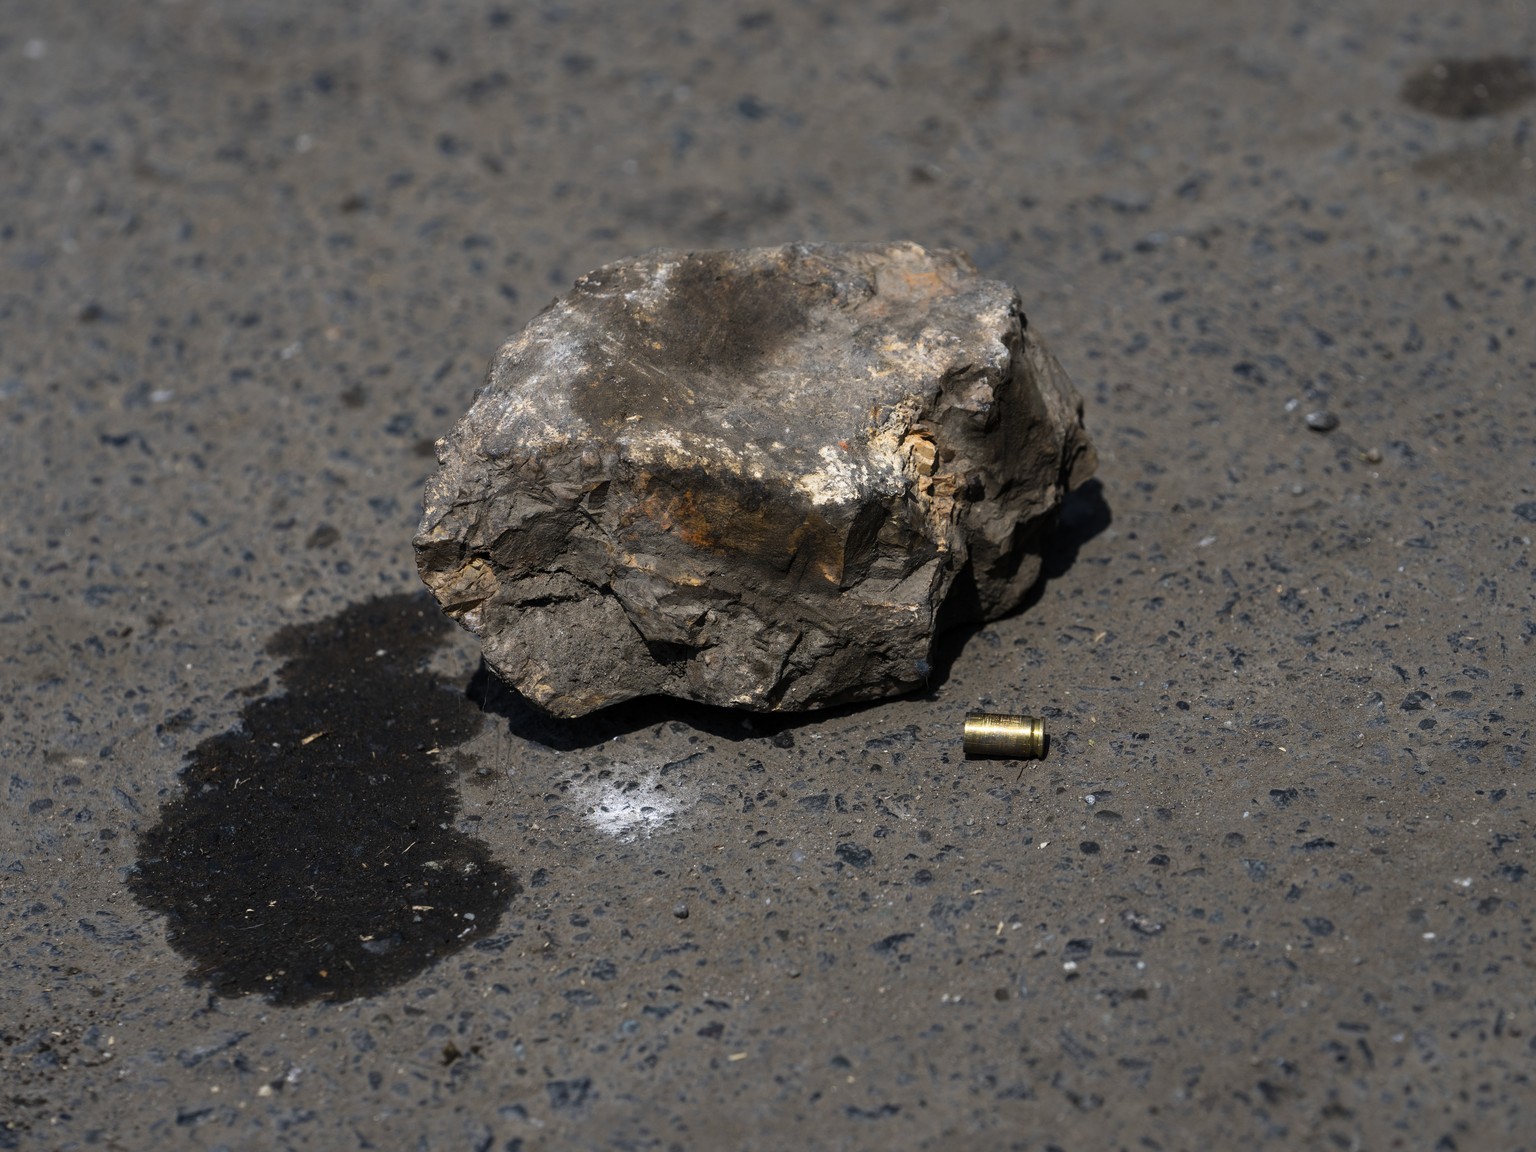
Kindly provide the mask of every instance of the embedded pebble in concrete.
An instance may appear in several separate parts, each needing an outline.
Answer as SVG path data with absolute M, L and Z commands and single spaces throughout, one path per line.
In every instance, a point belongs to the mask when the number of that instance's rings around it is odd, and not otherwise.
M 1418 110 L 1452 119 L 1467 119 L 1500 114 L 1519 106 L 1536 94 L 1536 72 L 1528 60 L 1505 54 L 1471 59 L 1453 58 L 1438 60 L 1408 77 L 1402 88 L 1402 99 Z
M 416 545 L 419 572 L 448 613 L 481 638 L 487 664 L 550 713 L 569 717 L 650 692 L 762 711 L 803 709 L 901 694 L 927 683 L 936 635 L 950 623 L 990 619 L 1014 610 L 1036 580 L 1063 495 L 1091 474 L 1095 460 L 1076 390 L 1028 324 L 1013 288 L 979 276 L 963 254 L 897 243 L 653 253 L 592 271 L 501 349 L 471 410 L 438 448 L 442 469 L 429 484 Z
M 1339 425 L 1339 419 L 1337 415 L 1327 410 L 1317 410 L 1308 413 L 1305 419 L 1308 428 L 1319 433 L 1327 433 L 1336 429 Z

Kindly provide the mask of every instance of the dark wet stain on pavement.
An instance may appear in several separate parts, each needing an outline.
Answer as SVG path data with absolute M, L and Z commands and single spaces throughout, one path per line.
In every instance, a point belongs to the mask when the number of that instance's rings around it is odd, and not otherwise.
M 1536 94 L 1536 73 L 1528 60 L 1510 56 L 1496 55 L 1477 59 L 1442 59 L 1409 76 L 1403 85 L 1402 97 L 1405 102 L 1423 112 L 1454 119 L 1466 119 L 1499 114 L 1518 106 Z
M 325 620 L 282 629 L 267 648 L 285 660 L 279 675 L 286 694 L 255 699 L 241 711 L 242 726 L 198 744 L 182 776 L 184 794 L 166 805 L 157 824 L 141 835 L 139 865 L 129 885 L 141 904 L 168 917 L 168 941 L 195 964 L 191 975 L 227 997 L 261 992 L 280 1005 L 368 996 L 406 980 L 491 931 L 519 885 L 482 843 L 455 829 L 455 799 L 445 753 L 475 733 L 483 716 L 459 689 L 435 681 L 424 666 L 452 626 L 424 595 L 399 595 L 356 604 Z

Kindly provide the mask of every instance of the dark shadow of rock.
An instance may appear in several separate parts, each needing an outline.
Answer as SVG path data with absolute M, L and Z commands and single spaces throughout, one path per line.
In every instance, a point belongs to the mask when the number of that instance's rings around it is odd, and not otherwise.
M 1045 552 L 1041 580 L 1018 610 L 1023 611 L 1037 603 L 1043 593 L 1044 583 L 1064 576 L 1076 562 L 1081 547 L 1109 528 L 1113 521 L 1112 512 L 1105 498 L 1102 481 L 1095 478 L 1087 481 L 1065 497 L 1060 509 L 1057 528 Z
M 665 724 L 682 724 L 716 738 L 733 741 L 769 738 L 779 740 L 799 727 L 877 707 L 885 701 L 866 701 L 811 711 L 765 713 L 715 706 L 664 696 L 646 696 L 601 708 L 580 718 L 566 719 L 550 715 L 497 677 L 483 661 L 465 689 L 466 697 L 484 710 L 505 720 L 513 735 L 561 752 L 596 747 L 617 737 Z

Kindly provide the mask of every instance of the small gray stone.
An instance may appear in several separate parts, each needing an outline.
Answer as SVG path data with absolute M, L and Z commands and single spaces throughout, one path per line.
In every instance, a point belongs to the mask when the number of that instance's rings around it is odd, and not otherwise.
M 950 623 L 991 619 L 1015 608 L 1039 575 L 1042 552 L 1064 493 L 1094 470 L 1078 393 L 1027 324 L 1011 287 L 981 278 L 961 253 L 892 245 L 811 245 L 715 252 L 659 251 L 590 272 L 500 350 L 470 411 L 437 447 L 441 470 L 428 484 L 416 547 L 419 572 L 447 612 L 480 637 L 488 665 L 538 705 L 567 718 L 638 695 L 658 693 L 761 711 L 803 709 L 908 692 L 926 681 L 935 634 Z
M 1336 414 L 1327 410 L 1317 410 L 1307 414 L 1304 420 L 1310 429 L 1322 433 L 1329 433 L 1338 427 L 1340 422 Z

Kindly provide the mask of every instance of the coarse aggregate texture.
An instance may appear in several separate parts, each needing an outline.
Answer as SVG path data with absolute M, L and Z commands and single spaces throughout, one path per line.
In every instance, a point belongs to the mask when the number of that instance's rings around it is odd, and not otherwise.
M 1531 1147 L 1536 1045 L 1531 874 L 1536 402 L 1531 224 L 1536 198 L 1527 4 L 1401 0 L 879 4 L 139 4 L 15 0 L 0 32 L 0 943 L 0 1148 L 754 1148 Z M 984 275 L 1013 284 L 1084 397 L 1099 476 L 1070 500 L 1038 594 L 1025 612 L 953 638 L 926 694 L 807 718 L 763 718 L 641 699 L 569 724 L 540 718 L 477 672 L 473 641 L 450 630 L 390 648 L 425 608 L 409 546 L 434 441 L 465 408 L 493 348 L 584 271 L 640 250 L 898 239 L 968 250 Z M 291 793 L 294 766 L 317 766 L 332 726 L 414 773 L 441 765 L 417 812 L 461 860 L 505 871 L 505 905 L 419 965 L 359 946 L 347 990 L 306 999 L 227 994 L 149 884 L 155 848 L 223 749 L 269 774 L 260 834 L 297 846 L 322 821 L 341 843 L 315 864 L 401 867 L 417 851 L 329 787 Z M 1042 763 L 963 762 L 960 723 L 971 708 L 1044 714 L 1053 746 Z M 251 934 L 250 957 L 286 974 L 287 919 Z M 298 639 L 329 633 L 355 661 L 296 665 Z M 464 738 L 433 743 L 412 708 Z
M 594 270 L 500 349 L 469 411 L 437 446 L 441 469 L 428 483 L 415 544 L 419 573 L 445 611 L 479 637 L 487 666 L 529 700 L 564 719 L 655 693 L 714 705 L 786 713 L 896 696 L 927 686 L 940 631 L 1012 613 L 1037 584 L 1064 494 L 1090 477 L 1095 462 L 1078 393 L 1037 337 L 1009 285 L 980 277 L 962 254 L 897 244 L 797 244 L 743 250 L 653 251 Z

